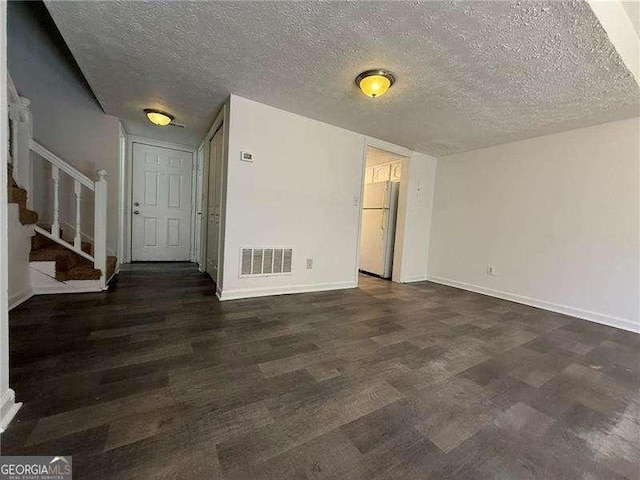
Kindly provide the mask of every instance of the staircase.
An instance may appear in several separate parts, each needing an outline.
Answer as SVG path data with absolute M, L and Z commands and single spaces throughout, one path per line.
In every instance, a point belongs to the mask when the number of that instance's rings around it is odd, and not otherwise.
M 95 292 L 106 290 L 109 282 L 117 272 L 118 264 L 116 257 L 107 255 L 106 240 L 107 224 L 107 192 L 106 171 L 99 170 L 95 181 L 83 174 L 32 138 L 31 119 L 28 100 L 19 97 L 9 76 L 10 126 L 10 149 L 8 171 L 8 201 L 10 205 L 17 205 L 17 211 L 9 218 L 10 246 L 13 242 L 14 257 L 29 257 L 9 259 L 14 263 L 16 271 L 28 265 L 28 280 L 31 294 Z M 33 208 L 29 195 L 34 193 L 33 182 L 33 170 L 38 167 L 51 169 L 52 198 L 41 204 L 52 206 L 50 224 L 38 223 L 39 215 Z M 75 224 L 68 228 L 61 228 L 61 198 L 60 179 L 66 174 L 73 183 L 73 202 L 75 209 L 74 216 Z M 91 232 L 94 236 L 88 241 L 89 235 L 83 231 L 82 200 L 88 190 L 94 196 L 94 207 Z M 39 188 L 44 196 L 45 189 Z

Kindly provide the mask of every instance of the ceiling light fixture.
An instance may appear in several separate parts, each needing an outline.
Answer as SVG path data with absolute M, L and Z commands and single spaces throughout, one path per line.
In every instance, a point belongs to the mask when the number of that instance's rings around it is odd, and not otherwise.
M 376 98 L 385 94 L 390 87 L 395 83 L 395 76 L 390 72 L 383 69 L 376 69 L 363 72 L 358 75 L 355 80 L 356 85 L 359 87 L 364 94 L 372 98 Z
M 156 125 L 163 126 L 169 125 L 174 119 L 174 116 L 162 111 L 153 109 L 145 109 L 144 112 L 150 122 Z

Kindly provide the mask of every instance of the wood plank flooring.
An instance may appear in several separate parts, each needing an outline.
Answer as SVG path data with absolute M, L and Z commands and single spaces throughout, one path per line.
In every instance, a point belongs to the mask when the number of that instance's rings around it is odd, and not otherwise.
M 589 322 L 427 282 L 402 285 L 362 276 L 358 289 L 219 302 L 213 294 L 211 281 L 191 264 L 137 264 L 122 272 L 111 293 L 33 297 L 10 314 L 11 382 L 24 406 L 0 440 L 3 455 L 73 455 L 75 479 L 456 479 L 640 479 L 640 336 Z

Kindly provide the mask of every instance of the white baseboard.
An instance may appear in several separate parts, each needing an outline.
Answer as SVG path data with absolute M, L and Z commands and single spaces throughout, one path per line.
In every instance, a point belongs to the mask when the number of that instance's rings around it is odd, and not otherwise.
M 261 288 L 236 290 L 217 292 L 215 293 L 221 301 L 258 297 L 277 295 L 300 293 L 305 293 L 322 291 L 335 290 L 354 288 L 357 286 L 355 282 L 352 281 L 348 282 L 342 282 L 318 284 L 314 284 L 290 286 L 285 286 Z
M 30 298 L 34 295 L 34 293 L 31 287 L 30 287 L 20 292 L 9 297 L 9 311 L 16 307 Z
M 0 401 L 0 433 L 4 432 L 11 421 L 15 416 L 18 411 L 21 407 L 23 403 L 15 403 L 15 393 L 12 389 L 8 389 L 3 395 Z
M 534 307 L 558 313 L 575 317 L 597 323 L 636 333 L 640 333 L 640 323 L 636 322 L 632 320 L 599 313 L 565 305 L 532 298 L 512 293 L 497 290 L 440 277 L 431 276 L 427 276 L 427 280 L 436 283 L 474 292 Z
M 420 274 L 422 275 L 409 276 L 401 280 L 400 283 L 408 283 L 422 281 L 426 281 L 427 279 L 427 275 L 425 274 Z
M 84 286 L 76 285 L 78 284 L 71 285 L 64 282 L 58 282 L 62 285 L 57 286 L 53 285 L 47 286 L 34 287 L 34 295 L 63 294 L 101 292 L 103 291 L 99 284 L 99 281 L 86 281 L 91 283 L 91 285 Z M 82 282 L 81 280 L 76 282 Z

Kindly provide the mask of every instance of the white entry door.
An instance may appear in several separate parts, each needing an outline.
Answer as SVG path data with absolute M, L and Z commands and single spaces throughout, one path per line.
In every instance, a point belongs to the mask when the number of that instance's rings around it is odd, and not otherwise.
M 132 261 L 185 261 L 190 260 L 192 197 L 192 175 L 193 161 L 191 153 L 182 151 L 134 143 L 133 147 L 132 231 Z
M 221 190 L 223 129 L 219 128 L 210 141 L 209 150 L 209 170 L 208 187 L 207 210 L 207 230 L 206 253 L 206 271 L 217 284 L 219 280 L 218 274 L 219 270 L 220 219 L 221 207 Z

